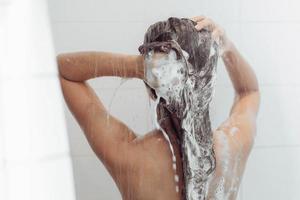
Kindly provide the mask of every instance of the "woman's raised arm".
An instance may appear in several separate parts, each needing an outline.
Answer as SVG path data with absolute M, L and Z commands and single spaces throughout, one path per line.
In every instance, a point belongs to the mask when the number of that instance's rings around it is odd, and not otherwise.
M 94 78 L 102 76 L 115 76 L 127 78 L 142 78 L 144 73 L 144 65 L 143 60 L 144 60 L 142 55 L 129 55 L 117 53 L 103 52 L 77 52 L 73 53 L 67 53 L 61 54 L 57 56 L 57 60 L 59 65 L 59 71 L 61 75 L 66 79 L 72 81 L 83 81 Z

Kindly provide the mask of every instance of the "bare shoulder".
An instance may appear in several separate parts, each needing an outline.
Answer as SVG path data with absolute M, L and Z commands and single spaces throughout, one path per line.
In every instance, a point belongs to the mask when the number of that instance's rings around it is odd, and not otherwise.
M 154 129 L 143 135 L 141 135 L 135 138 L 131 143 L 133 147 L 133 148 L 146 150 L 147 152 L 156 151 L 166 150 L 165 147 L 169 148 L 168 143 L 161 130 L 158 129 Z

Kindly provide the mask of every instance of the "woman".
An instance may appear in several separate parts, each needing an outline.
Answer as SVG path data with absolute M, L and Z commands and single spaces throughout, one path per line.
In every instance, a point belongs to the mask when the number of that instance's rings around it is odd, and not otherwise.
M 181 194 L 184 188 L 184 179 L 180 159 L 176 159 L 176 169 L 174 172 L 173 165 L 172 153 L 167 140 L 160 129 L 155 129 L 144 136 L 140 137 L 119 120 L 109 114 L 86 80 L 103 76 L 114 76 L 145 79 L 145 59 L 143 55 L 130 55 L 102 52 L 79 52 L 58 55 L 58 61 L 61 84 L 64 96 L 69 108 L 82 128 L 93 150 L 105 166 L 114 180 L 120 191 L 124 200 L 151 200 L 182 199 Z M 231 79 L 236 95 L 228 119 L 213 132 L 213 146 L 216 162 L 215 170 L 210 179 L 206 193 L 206 199 L 236 199 L 237 193 L 249 154 L 253 144 L 256 128 L 256 118 L 259 106 L 259 93 L 258 84 L 254 73 L 249 65 L 240 54 L 223 30 L 210 19 L 203 16 L 199 16 L 191 19 L 196 22 L 195 28 L 200 32 L 203 28 L 210 30 L 215 41 L 219 44 L 222 58 Z M 174 149 L 175 157 L 179 158 L 180 150 L 175 145 Z M 110 122 L 106 123 L 109 115 Z

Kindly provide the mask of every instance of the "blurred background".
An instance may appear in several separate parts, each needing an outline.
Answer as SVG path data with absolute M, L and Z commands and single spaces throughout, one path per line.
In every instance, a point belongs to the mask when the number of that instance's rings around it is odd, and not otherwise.
M 259 81 L 261 93 L 261 108 L 259 114 L 256 141 L 248 161 L 239 193 L 238 200 L 263 200 L 267 199 L 278 200 L 300 200 L 300 126 L 298 125 L 300 117 L 300 75 L 298 49 L 300 42 L 300 2 L 296 0 L 191 0 L 187 1 L 171 0 L 130 0 L 124 1 L 108 0 L 23 0 L 23 7 L 12 18 L 7 11 L 19 0 L 0 0 L 0 57 L 6 55 L 0 65 L 0 196 L 7 194 L 5 190 L 15 187 L 24 171 L 12 171 L 10 166 L 18 166 L 11 161 L 14 155 L 7 154 L 11 151 L 18 155 L 15 148 L 28 138 L 25 133 L 21 138 L 16 134 L 9 144 L 8 135 L 24 132 L 22 126 L 29 127 L 28 132 L 33 139 L 32 131 L 37 134 L 41 132 L 51 139 L 40 138 L 38 143 L 43 142 L 40 148 L 47 149 L 41 159 L 52 167 L 42 169 L 49 170 L 56 179 L 51 179 L 53 191 L 51 199 L 64 199 L 58 197 L 62 190 L 67 199 L 88 200 L 109 199 L 116 200 L 121 198 L 116 186 L 104 167 L 92 151 L 79 126 L 63 101 L 56 76 L 55 55 L 63 52 L 86 51 L 103 51 L 133 54 L 138 54 L 138 46 L 142 43 L 144 34 L 150 25 L 160 20 L 166 20 L 169 16 L 182 17 L 190 17 L 200 15 L 205 15 L 210 17 L 224 28 L 229 36 L 254 69 Z M 132 79 L 123 83 L 120 78 L 103 77 L 89 81 L 105 105 L 112 113 L 141 135 L 153 129 L 152 112 L 144 85 L 140 80 Z M 211 118 L 215 129 L 227 117 L 233 101 L 233 89 L 221 59 L 218 66 L 218 75 L 215 96 L 211 109 Z M 13 52 L 24 53 L 28 49 L 40 62 L 33 62 L 35 68 L 25 68 L 23 59 L 28 59 L 28 53 L 21 59 L 15 58 Z M 24 7 L 32 13 L 26 17 L 20 14 Z M 24 106 L 35 107 L 37 113 L 24 109 Z M 14 64 L 20 68 L 17 74 L 15 69 L 6 66 Z M 54 182 L 64 179 L 67 184 L 62 183 L 57 187 Z M 61 155 L 60 159 L 67 163 L 61 164 L 55 156 Z M 26 39 L 27 43 L 20 43 L 22 37 Z M 25 161 L 21 159 L 20 163 L 24 165 Z M 31 162 L 24 166 L 33 166 Z M 17 180 L 6 182 L 1 180 Z M 31 30 L 23 33 L 24 29 Z M 2 43 L 8 48 L 1 47 Z M 39 160 L 41 156 L 33 159 Z M 65 177 L 59 180 L 59 176 Z M 41 125 L 34 129 L 37 124 Z

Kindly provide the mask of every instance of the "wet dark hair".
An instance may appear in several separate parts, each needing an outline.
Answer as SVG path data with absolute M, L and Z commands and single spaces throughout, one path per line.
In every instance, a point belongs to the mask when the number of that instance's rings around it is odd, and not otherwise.
M 142 45 L 138 48 L 141 54 L 147 54 L 149 51 L 154 50 L 154 52 L 161 52 L 168 53 L 172 48 L 176 53 L 178 60 L 183 56 L 182 50 L 186 51 L 189 55 L 188 62 L 191 65 L 187 65 L 189 73 L 193 73 L 197 74 L 206 66 L 209 61 L 210 50 L 212 43 L 211 32 L 205 29 L 199 31 L 195 28 L 196 22 L 186 18 L 181 18 L 171 17 L 164 21 L 160 21 L 154 24 L 150 25 L 146 32 L 144 36 L 144 41 Z M 151 91 L 150 96 L 155 99 L 157 96 L 152 88 L 151 89 L 145 81 L 147 89 Z M 209 76 L 211 73 L 208 72 L 206 75 Z
M 207 178 L 215 169 L 216 164 L 214 153 L 212 146 L 212 133 L 209 112 L 209 104 L 212 98 L 214 83 L 214 79 L 218 57 L 218 48 L 211 36 L 211 32 L 205 29 L 198 31 L 195 27 L 196 23 L 190 19 L 170 17 L 165 21 L 158 22 L 150 26 L 147 30 L 144 37 L 144 42 L 139 48 L 140 53 L 144 55 L 150 51 L 168 53 L 172 50 L 176 51 L 177 59 L 185 58 L 183 54 L 183 50 L 189 54 L 188 60 L 185 59 L 186 69 L 185 73 L 187 80 L 189 79 L 192 85 L 186 85 L 180 92 L 180 97 L 167 103 L 164 98 L 160 98 L 156 108 L 157 118 L 158 125 L 167 133 L 172 144 L 178 145 L 183 168 L 185 182 L 185 186 L 181 192 L 182 200 L 189 199 L 186 189 L 190 182 L 194 185 L 190 187 L 195 187 L 195 191 L 201 196 L 205 195 L 205 182 Z M 199 164 L 199 169 L 195 170 L 190 168 L 186 148 L 193 148 L 193 145 L 201 146 L 209 154 L 201 155 L 202 157 L 197 160 L 197 167 Z M 192 127 L 194 137 L 190 135 L 182 125 L 183 119 L 194 127 Z M 156 92 L 144 81 L 151 98 L 157 99 Z M 203 162 L 209 162 L 209 168 L 200 168 L 204 166 Z M 185 136 L 195 140 L 191 143 L 187 142 Z

